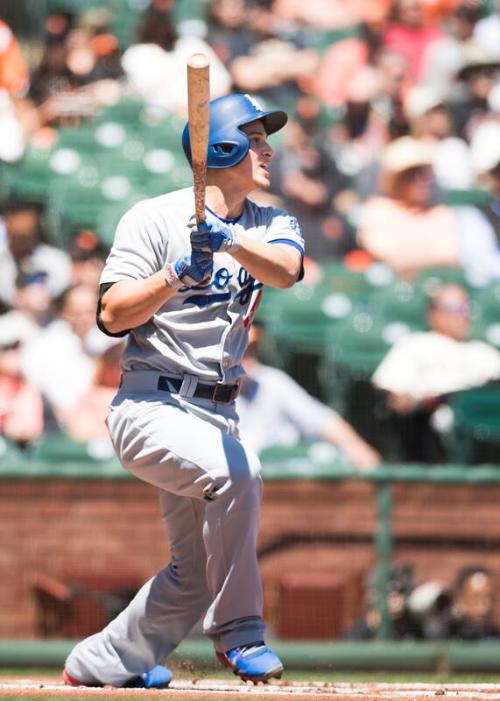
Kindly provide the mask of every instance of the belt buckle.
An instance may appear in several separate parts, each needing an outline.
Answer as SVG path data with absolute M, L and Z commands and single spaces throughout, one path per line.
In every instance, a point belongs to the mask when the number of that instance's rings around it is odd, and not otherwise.
M 227 403 L 233 401 L 237 394 L 238 388 L 238 384 L 227 385 L 220 381 L 215 384 L 212 399 L 215 402 L 220 402 Z

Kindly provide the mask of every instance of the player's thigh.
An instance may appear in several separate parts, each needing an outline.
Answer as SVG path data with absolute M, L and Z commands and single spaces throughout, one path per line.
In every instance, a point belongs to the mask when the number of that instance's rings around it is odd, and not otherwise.
M 257 479 L 260 471 L 260 463 L 256 455 L 224 429 L 186 411 L 178 405 L 135 397 L 115 403 L 108 419 L 108 426 L 117 454 L 125 468 L 143 480 L 176 494 L 209 500 L 215 491 L 227 489 L 241 489 Z

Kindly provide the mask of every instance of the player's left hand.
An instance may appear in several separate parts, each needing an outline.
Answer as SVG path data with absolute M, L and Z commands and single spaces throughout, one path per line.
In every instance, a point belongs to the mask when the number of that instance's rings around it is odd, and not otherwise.
M 220 220 L 209 213 L 207 213 L 205 221 L 199 224 L 192 217 L 188 225 L 191 229 L 190 239 L 193 250 L 199 250 L 209 252 L 235 252 L 240 246 L 237 235 L 233 227 Z

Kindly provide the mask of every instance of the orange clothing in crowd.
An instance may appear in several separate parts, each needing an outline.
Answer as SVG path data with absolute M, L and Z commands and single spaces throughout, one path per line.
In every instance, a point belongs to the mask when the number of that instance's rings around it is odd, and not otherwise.
M 361 224 L 358 233 L 359 243 L 375 258 L 384 262 L 401 275 L 410 273 L 422 268 L 436 266 L 460 266 L 458 229 L 456 218 L 452 209 L 446 206 L 435 206 L 425 210 L 417 210 L 403 206 L 395 200 L 384 197 L 373 197 L 364 205 L 361 217 Z
M 427 21 L 432 22 L 440 22 L 448 16 L 452 14 L 459 4 L 460 0 L 422 0 L 422 7 L 424 15 Z
M 0 433 L 10 438 L 29 441 L 39 439 L 43 430 L 43 405 L 40 393 L 34 386 L 21 379 L 4 376 L 0 376 Z
M 29 73 L 18 43 L 11 30 L 6 23 L 0 20 L 0 89 L 4 89 L 15 96 L 22 96 L 26 93 L 29 83 Z

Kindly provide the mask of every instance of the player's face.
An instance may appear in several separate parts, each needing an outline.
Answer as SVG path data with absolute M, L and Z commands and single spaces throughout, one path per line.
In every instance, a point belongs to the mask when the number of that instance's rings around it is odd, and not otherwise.
M 245 180 L 250 191 L 257 188 L 267 189 L 270 185 L 269 165 L 274 152 L 267 141 L 267 135 L 263 125 L 260 121 L 255 121 L 243 126 L 242 129 L 247 135 L 250 143 L 250 148 L 248 153 L 241 163 L 234 167 L 233 174 L 242 178 L 242 186 Z

